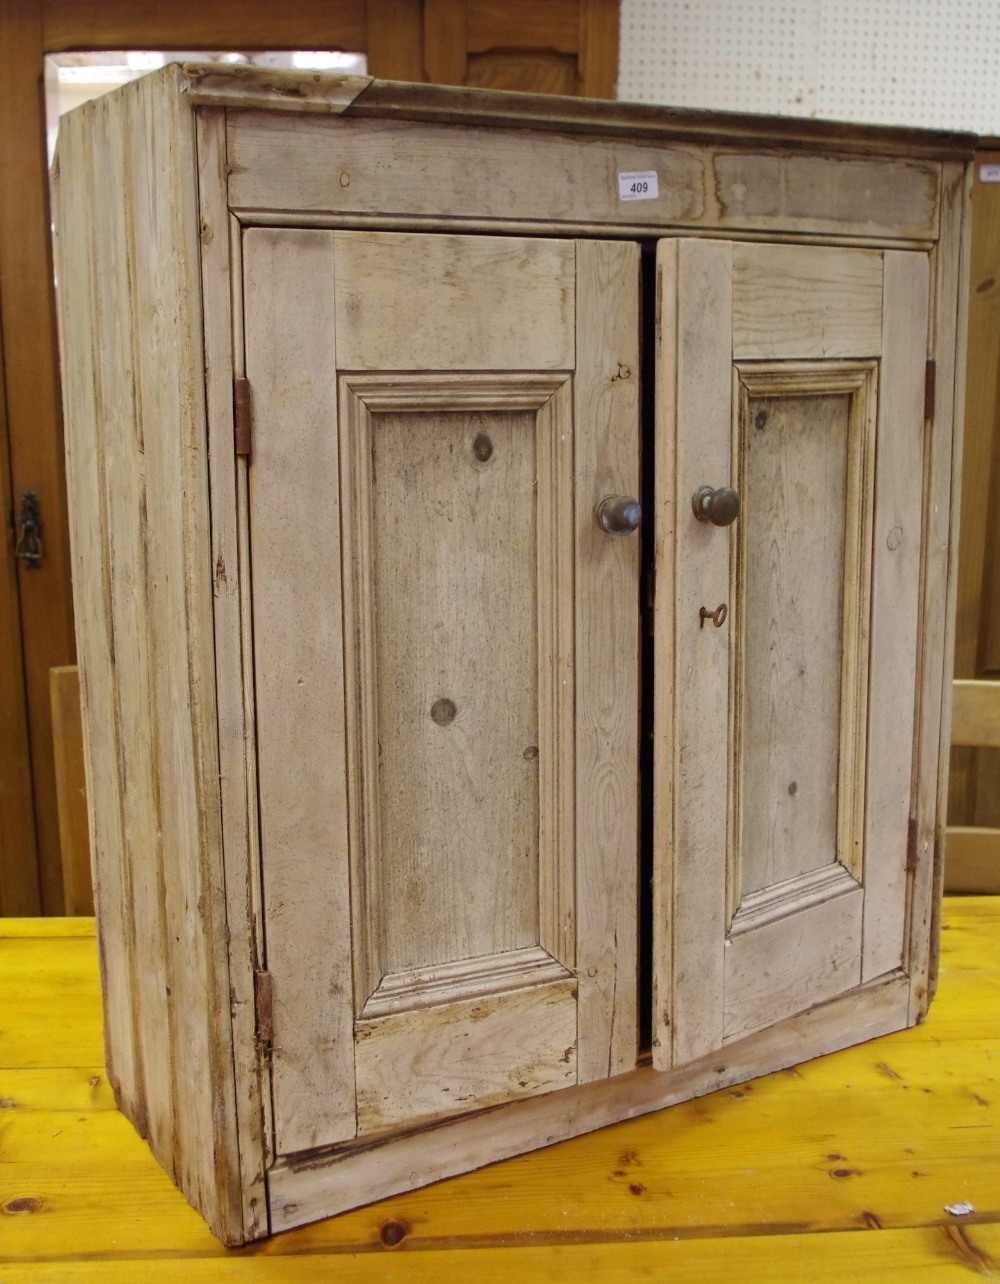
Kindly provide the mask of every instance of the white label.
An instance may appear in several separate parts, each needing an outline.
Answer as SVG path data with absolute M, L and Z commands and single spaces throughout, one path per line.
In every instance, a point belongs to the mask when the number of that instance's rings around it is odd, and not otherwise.
M 980 181 L 984 183 L 1000 183 L 1000 164 L 982 164 L 980 167 Z
M 658 198 L 658 176 L 656 171 L 637 171 L 635 172 L 619 172 L 618 177 L 619 196 L 622 201 L 649 200 Z

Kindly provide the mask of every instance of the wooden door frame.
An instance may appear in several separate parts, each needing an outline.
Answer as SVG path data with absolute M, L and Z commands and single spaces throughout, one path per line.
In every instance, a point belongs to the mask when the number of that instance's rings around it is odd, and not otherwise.
M 455 80 L 464 74 L 465 58 L 448 58 L 445 49 L 462 43 L 474 0 L 292 0 L 277 8 L 266 0 L 176 0 L 171 6 L 152 6 L 133 0 L 0 0 L 0 258 L 0 325 L 6 344 L 3 376 L 9 441 L 0 443 L 9 462 L 9 491 L 12 502 L 26 489 L 38 493 L 44 525 L 45 561 L 39 570 L 17 569 L 17 598 L 3 604 L 17 625 L 0 636 L 1 694 L 21 671 L 24 717 L 8 731 L 0 751 L 0 767 L 6 779 L 18 782 L 17 817 L 0 793 L 0 864 L 39 869 L 38 901 L 0 901 L 0 912 L 63 912 L 63 897 L 48 670 L 74 662 L 75 652 L 59 372 L 45 150 L 44 54 L 80 49 L 253 49 L 338 48 L 367 53 L 370 73 L 383 78 L 422 81 L 453 66 Z M 579 91 L 598 98 L 615 96 L 619 0 L 579 0 L 578 20 L 564 43 L 576 45 Z M 34 823 L 27 825 L 24 798 L 30 781 Z M 544 6 L 523 4 L 526 13 L 544 13 Z

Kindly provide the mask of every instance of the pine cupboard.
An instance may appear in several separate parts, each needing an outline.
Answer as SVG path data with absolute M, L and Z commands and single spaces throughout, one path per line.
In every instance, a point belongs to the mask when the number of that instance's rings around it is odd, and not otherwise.
M 175 65 L 82 108 L 63 122 L 56 168 L 57 248 L 76 601 L 109 1073 L 121 1108 L 222 1240 L 241 1243 L 919 1022 L 934 990 L 948 712 L 969 139 L 305 75 Z

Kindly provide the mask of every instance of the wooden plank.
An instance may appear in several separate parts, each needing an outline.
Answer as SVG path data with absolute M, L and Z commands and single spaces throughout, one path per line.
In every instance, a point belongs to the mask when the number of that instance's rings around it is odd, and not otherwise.
M 244 247 L 246 373 L 254 390 L 255 418 L 251 530 L 260 822 L 268 968 L 274 988 L 273 1096 L 276 1143 L 279 1152 L 302 1150 L 355 1135 L 349 846 L 340 535 L 340 500 L 333 233 L 259 230 L 247 232 Z M 306 617 L 313 622 L 307 631 L 297 625 Z
M 335 78 L 318 77 L 312 72 L 285 72 L 276 79 L 272 69 L 255 66 L 222 66 L 212 63 L 183 63 L 180 91 L 186 94 L 190 103 L 215 107 L 250 107 L 283 109 L 293 104 L 298 113 L 340 114 L 371 84 L 371 77 L 342 75 Z
M 639 447 L 638 246 L 585 240 L 577 244 L 577 369 L 574 385 L 577 622 L 576 631 L 577 912 L 578 916 L 577 965 L 580 1000 L 580 1082 L 632 1070 L 636 1057 L 636 1004 L 638 861 L 638 616 L 640 536 L 612 537 L 600 530 L 593 515 L 599 501 L 609 495 L 640 496 Z
M 426 79 L 440 84 L 461 85 L 465 83 L 467 51 L 467 0 L 423 0 L 423 42 Z
M 781 1069 L 838 1046 L 900 1028 L 908 996 L 904 977 L 862 995 L 855 994 L 774 1026 L 749 1039 L 729 1046 L 721 1058 L 717 1049 L 705 1058 L 663 1075 L 647 1068 L 620 1079 L 594 1082 L 499 1107 L 473 1119 L 441 1124 L 431 1133 L 406 1135 L 383 1147 L 371 1146 L 350 1156 L 313 1159 L 301 1166 L 279 1164 L 271 1171 L 272 1229 L 283 1229 L 393 1193 L 402 1193 L 430 1180 L 468 1171 L 496 1159 L 524 1152 L 544 1138 L 546 1144 L 585 1132 L 626 1115 L 632 1117 L 740 1082 L 765 1069 Z
M 836 192 L 831 194 L 829 161 L 787 154 L 731 154 L 724 149 L 699 151 L 678 141 L 653 142 L 630 138 L 589 138 L 585 157 L 574 143 L 549 132 L 465 125 L 458 136 L 451 126 L 387 119 L 374 123 L 344 116 L 331 131 L 324 120 L 294 118 L 283 113 L 233 113 L 229 124 L 230 192 L 233 208 L 263 217 L 294 209 L 304 218 L 314 213 L 373 214 L 411 219 L 458 210 L 464 222 L 525 221 L 546 226 L 621 226 L 623 211 L 616 174 L 627 171 L 657 170 L 660 196 L 627 212 L 638 230 L 695 227 L 779 233 L 783 236 L 817 233 L 862 237 L 929 238 L 937 232 L 938 168 L 929 164 L 843 157 L 836 166 Z
M 723 1026 L 726 1041 L 737 1039 L 797 1011 L 802 1011 L 848 990 L 860 981 L 859 947 L 864 895 L 859 887 L 847 893 L 798 910 L 790 932 L 788 919 L 780 918 L 743 932 L 733 932 L 726 942 L 726 971 Z
M 118 656 L 109 684 L 117 725 L 107 758 L 98 761 L 91 746 L 91 768 L 119 778 L 122 835 L 109 862 L 112 895 L 122 883 L 113 863 L 128 853 L 130 883 L 123 890 L 125 992 L 115 996 L 134 1017 L 144 1063 L 126 1106 L 149 1132 L 158 1156 L 225 1237 L 241 1236 L 230 1036 L 213 677 L 212 601 L 200 329 L 199 221 L 192 131 L 171 70 L 136 87 L 123 111 L 104 100 L 84 109 L 78 143 L 88 157 L 81 169 L 95 186 L 90 198 L 101 225 L 92 281 L 99 402 L 90 410 L 101 422 L 98 498 L 104 504 L 104 545 L 89 549 L 89 583 L 112 560 L 118 580 L 107 585 L 110 653 Z M 93 159 L 97 153 L 120 179 L 114 190 L 129 192 L 136 223 L 130 232 L 100 202 Z M 74 333 L 87 332 L 91 303 L 79 300 Z M 190 1095 L 182 1112 L 176 1105 L 181 1057 Z M 87 359 L 89 336 L 80 346 L 67 346 L 67 367 Z M 109 919 L 99 891 L 103 930 L 110 936 L 122 932 L 120 919 Z M 132 316 L 152 318 L 155 324 L 130 329 Z M 81 256 L 66 260 L 71 271 L 87 270 Z
M 207 8 L 193 0 L 180 0 L 167 11 L 155 10 L 137 0 L 122 0 L 111 9 L 99 0 L 47 0 L 40 7 L 44 22 L 43 50 L 54 51 L 82 48 L 101 49 L 289 49 L 326 48 L 364 51 L 366 39 L 364 8 L 348 0 L 293 0 L 281 14 L 263 0 L 222 0 Z
M 66 121 L 61 135 L 60 154 L 68 165 L 55 184 L 65 402 L 68 423 L 67 450 L 77 618 L 85 764 L 91 808 L 90 844 L 95 880 L 95 901 L 113 927 L 100 941 L 105 1007 L 105 1048 L 109 1071 L 121 1108 L 135 1121 L 141 1120 L 143 1065 L 133 1003 L 130 961 L 134 951 L 131 873 L 126 857 L 121 779 L 116 767 L 120 760 L 107 542 L 103 452 L 104 421 L 100 377 L 98 290 L 95 239 L 98 217 L 93 205 L 92 163 L 74 164 L 73 157 L 93 156 L 101 151 L 85 133 L 82 115 Z
M 587 98 L 614 99 L 617 94 L 619 54 L 620 4 L 617 0 L 579 0 L 578 92 Z
M 965 396 L 965 369 L 961 357 L 965 343 L 969 245 L 968 208 L 970 176 L 965 166 L 957 163 L 943 167 L 942 240 L 933 257 L 931 356 L 936 366 L 933 413 L 925 456 L 923 528 L 924 550 L 921 590 L 921 641 L 919 654 L 915 784 L 917 825 L 915 849 L 916 867 L 912 880 L 908 941 L 908 967 L 912 980 L 911 1020 L 919 1019 L 926 1011 L 936 985 L 938 934 L 943 876 L 943 836 L 946 808 L 958 545 L 956 533 L 962 464 L 961 420 Z
M 41 568 L 28 571 L 20 563 L 17 571 L 22 643 L 22 680 L 28 729 L 41 911 L 52 915 L 64 912 L 48 675 L 50 668 L 74 662 L 75 654 L 64 453 L 60 410 L 58 364 L 43 105 L 39 84 L 44 46 L 41 6 L 6 0 L 0 6 L 0 49 L 4 50 L 0 88 L 0 168 L 5 176 L 0 196 L 0 320 L 3 328 L 5 393 L 11 493 L 16 507 L 27 490 L 37 493 L 42 514 L 44 557 Z M 19 851 L 19 860 L 32 860 L 30 842 Z M 5 681 L 18 681 L 18 674 L 10 671 Z
M 573 247 L 571 242 L 493 237 L 463 238 L 344 232 L 337 237 L 337 303 L 338 363 L 340 370 L 424 370 L 569 369 L 574 365 L 573 324 Z M 531 283 L 531 311 L 518 307 L 528 278 Z M 464 270 L 457 274 L 452 268 L 456 254 L 461 252 Z M 428 315 L 436 318 L 433 327 L 421 323 Z
M 516 48 L 512 39 L 513 30 L 517 31 L 517 45 L 529 49 L 550 49 L 561 53 L 576 54 L 579 45 L 580 0 L 552 0 L 544 6 L 533 5 L 527 0 L 474 0 L 468 7 L 466 22 L 466 49 L 480 53 L 496 48 Z
M 392 80 L 418 81 L 423 79 L 423 33 L 419 0 L 366 0 L 367 26 L 367 67 L 373 76 Z
M 912 791 L 921 618 L 920 585 L 925 529 L 922 508 L 926 462 L 924 409 L 926 356 L 929 330 L 929 263 L 926 256 L 892 251 L 885 254 L 885 283 L 873 537 L 865 860 L 864 981 L 900 966 L 904 957 L 910 823 L 914 805 Z
M 739 888 L 732 891 L 735 906 L 746 895 L 802 874 L 846 855 L 840 850 L 839 813 L 842 793 L 852 789 L 851 773 L 840 782 L 843 705 L 849 719 L 856 693 L 842 689 L 844 655 L 857 650 L 857 630 L 846 628 L 849 600 L 858 598 L 857 574 L 863 559 L 849 560 L 846 537 L 859 525 L 860 503 L 849 504 L 848 477 L 866 444 L 864 432 L 852 433 L 851 398 L 842 392 L 823 396 L 803 385 L 796 396 L 769 396 L 767 382 L 755 383 L 741 412 L 739 489 L 743 508 L 736 529 L 740 563 L 739 614 L 732 626 L 739 636 L 736 783 L 738 794 Z
M 94 901 L 81 715 L 79 671 L 76 665 L 53 669 L 50 674 L 57 794 L 59 813 L 65 907 L 67 914 L 93 916 Z
M 945 863 L 945 884 L 950 893 L 990 894 L 1000 894 L 1000 829 L 949 826 L 946 832 Z
M 226 200 L 225 113 L 204 109 L 197 114 L 199 199 L 203 232 L 201 240 L 209 473 L 212 513 L 212 566 L 216 667 L 216 702 L 219 731 L 219 769 L 226 870 L 225 881 L 233 1023 L 235 1089 L 246 1234 L 259 1233 L 267 1224 L 262 1133 L 270 1135 L 261 1088 L 260 1049 L 255 1040 L 254 972 L 262 966 L 263 932 L 255 778 L 256 752 L 252 673 L 244 658 L 252 655 L 252 636 L 249 626 L 250 573 L 246 461 L 238 466 L 234 453 L 232 376 L 243 374 L 242 289 L 239 231 L 232 226 Z
M 988 680 L 956 679 L 952 688 L 952 724 L 951 741 L 953 745 L 962 745 L 1000 747 L 1000 683 Z
M 572 1284 L 584 1276 L 595 1284 L 615 1284 L 623 1279 L 679 1277 L 704 1281 L 725 1276 L 736 1259 L 748 1277 L 767 1278 L 778 1284 L 799 1284 L 804 1260 L 810 1261 L 810 1278 L 838 1284 L 845 1279 L 866 1277 L 889 1282 L 923 1278 L 959 1279 L 971 1270 L 990 1271 L 1000 1252 L 1000 1238 L 994 1226 L 983 1222 L 967 1228 L 955 1223 L 948 1227 L 924 1227 L 862 1235 L 853 1230 L 824 1235 L 821 1247 L 807 1231 L 774 1236 L 735 1235 L 714 1241 L 709 1238 L 674 1238 L 641 1243 L 583 1243 L 520 1247 L 507 1245 L 469 1249 L 435 1249 L 407 1256 L 406 1277 L 415 1284 L 437 1284 L 474 1277 L 486 1284 L 505 1284 L 514 1266 L 528 1279 L 545 1279 L 555 1284 Z M 254 1257 L 253 1278 L 277 1284 L 300 1280 L 305 1284 L 327 1280 L 344 1266 L 343 1254 L 318 1252 L 305 1257 Z M 48 1279 L 83 1284 L 106 1279 L 106 1262 L 48 1260 L 45 1268 Z M 130 1259 L 130 1268 L 152 1284 L 174 1279 L 178 1261 L 142 1253 Z M 229 1268 L 208 1258 L 184 1257 L 184 1274 L 193 1284 L 220 1279 Z M 386 1267 L 381 1254 L 352 1257 L 350 1271 L 357 1284 L 384 1280 Z M 16 1266 L 7 1278 L 14 1283 L 30 1278 Z
M 353 1272 L 371 1261 L 385 1275 L 384 1245 L 400 1236 L 408 1273 L 432 1259 L 441 1278 L 468 1276 L 471 1254 L 506 1252 L 507 1279 L 524 1254 L 543 1249 L 541 1275 L 568 1258 L 578 1278 L 590 1268 L 568 1255 L 574 1244 L 600 1262 L 627 1263 L 628 1248 L 719 1254 L 735 1245 L 760 1245 L 760 1275 L 771 1278 L 769 1253 L 782 1261 L 788 1239 L 822 1268 L 827 1247 L 849 1238 L 871 1261 L 885 1238 L 918 1231 L 952 1252 L 947 1230 L 960 1226 L 967 1242 L 1000 1253 L 993 1211 L 1000 1200 L 995 1109 L 1000 1072 L 994 1052 L 1000 1025 L 995 938 L 1000 922 L 1000 899 L 985 897 L 946 900 L 942 989 L 926 1023 L 876 1044 L 863 1046 L 651 1115 L 515 1160 L 303 1229 L 237 1256 L 225 1252 L 158 1168 L 146 1147 L 111 1105 L 97 1062 L 72 1070 L 3 1070 L 0 1079 L 5 1145 L 0 1171 L 0 1205 L 22 1198 L 42 1199 L 39 1215 L 8 1215 L 4 1223 L 5 1275 L 104 1280 L 117 1269 L 160 1271 L 163 1278 L 236 1270 L 266 1277 L 273 1262 L 297 1279 L 315 1263 Z M 42 1044 L 58 1026 L 60 990 L 89 986 L 90 1044 L 98 1047 L 97 967 L 91 943 L 67 968 L 54 958 L 64 945 L 48 936 L 48 965 L 6 957 L 0 976 L 0 1005 L 31 974 L 40 978 L 9 1028 L 15 1040 Z M 969 1197 L 979 1212 L 961 1221 L 944 1213 L 944 1205 Z M 80 919 L 62 925 L 77 933 Z
M 474 998 L 395 1013 L 370 1021 L 361 1018 L 355 1026 L 359 1135 L 411 1124 L 431 1117 L 484 1108 L 565 1087 L 577 1083 L 577 1020 L 574 978 L 560 980 L 506 993 L 488 993 Z M 475 1029 L 475 1038 L 455 1036 L 470 1026 Z
M 736 359 L 857 358 L 879 356 L 882 343 L 882 255 L 875 251 L 797 246 L 736 245 L 733 252 L 733 352 Z
M 665 242 L 659 249 L 662 324 L 657 362 L 657 435 L 670 442 L 657 457 L 658 527 L 674 533 L 672 542 L 657 536 L 657 575 L 667 576 L 663 589 L 657 583 L 656 608 L 660 639 L 655 656 L 657 687 L 681 699 L 669 740 L 658 732 L 654 751 L 671 775 L 670 802 L 656 805 L 672 807 L 672 828 L 663 827 L 654 856 L 656 880 L 673 884 L 672 903 L 658 892 L 654 969 L 657 974 L 660 1049 L 654 1048 L 654 1064 L 663 1069 L 701 1056 L 722 1043 L 727 817 L 729 746 L 702 728 L 717 725 L 720 712 L 729 707 L 729 627 L 703 629 L 698 611 L 730 600 L 729 533 L 693 519 L 691 497 L 701 485 L 730 485 L 732 392 L 731 385 L 732 246 L 728 242 L 684 241 L 673 250 Z M 664 344 L 676 338 L 676 356 Z
M 0 747 L 0 915 L 24 915 L 40 913 L 41 903 L 32 791 L 32 784 L 19 601 L 15 558 L 16 530 L 7 527 L 0 548 Z M 4 388 L 0 380 L 0 512 L 16 512 L 11 487 L 9 449 Z M 3 348 L 0 334 L 0 370 L 3 366 Z

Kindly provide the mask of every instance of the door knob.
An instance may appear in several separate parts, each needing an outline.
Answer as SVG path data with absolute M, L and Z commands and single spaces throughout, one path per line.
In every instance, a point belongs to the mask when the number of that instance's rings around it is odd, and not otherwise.
M 639 527 L 642 515 L 640 503 L 635 498 L 624 496 L 608 496 L 601 500 L 595 508 L 595 516 L 598 523 L 605 532 L 611 535 L 622 536 L 631 534 Z
M 692 506 L 696 517 L 699 521 L 710 522 L 717 526 L 727 526 L 734 522 L 740 511 L 740 498 L 736 490 L 730 487 L 715 489 L 707 485 L 699 488 L 692 497 Z

